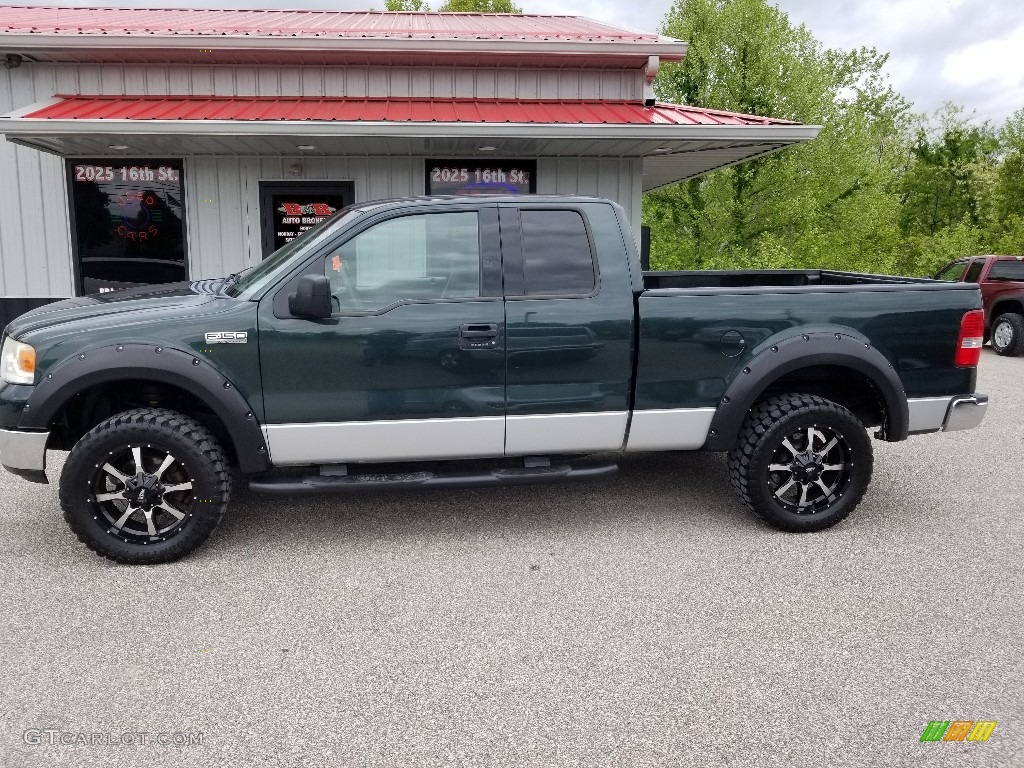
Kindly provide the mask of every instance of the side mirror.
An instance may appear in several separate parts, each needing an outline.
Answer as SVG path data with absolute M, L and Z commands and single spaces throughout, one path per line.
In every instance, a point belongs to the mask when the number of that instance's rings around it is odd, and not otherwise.
M 297 288 L 297 293 L 289 296 L 289 310 L 292 315 L 313 319 L 328 318 L 332 315 L 332 301 L 330 283 L 327 277 L 322 275 L 310 274 L 300 278 Z

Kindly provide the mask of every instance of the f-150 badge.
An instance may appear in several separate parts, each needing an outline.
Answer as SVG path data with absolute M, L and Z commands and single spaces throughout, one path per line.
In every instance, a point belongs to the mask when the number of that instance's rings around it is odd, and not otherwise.
M 241 332 L 227 331 L 225 332 L 209 332 L 205 334 L 205 340 L 207 344 L 236 343 L 247 343 L 247 332 Z

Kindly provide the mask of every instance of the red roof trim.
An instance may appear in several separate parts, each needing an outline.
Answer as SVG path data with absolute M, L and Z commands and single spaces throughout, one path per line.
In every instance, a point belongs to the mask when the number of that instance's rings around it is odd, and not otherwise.
M 642 43 L 675 42 L 657 35 L 621 29 L 582 17 L 556 15 L 440 13 L 395 13 L 375 11 L 188 9 L 97 8 L 0 6 L 0 33 L 78 36 L 120 35 L 153 37 L 176 36 L 280 37 L 448 39 L 489 40 L 575 41 Z
M 364 98 L 144 96 L 63 95 L 58 102 L 21 116 L 25 119 L 81 120 L 174 120 L 303 121 L 525 124 L 698 125 L 762 126 L 769 125 L 798 125 L 790 121 L 663 103 L 647 108 L 636 102 L 616 101 L 591 101 L 401 98 Z

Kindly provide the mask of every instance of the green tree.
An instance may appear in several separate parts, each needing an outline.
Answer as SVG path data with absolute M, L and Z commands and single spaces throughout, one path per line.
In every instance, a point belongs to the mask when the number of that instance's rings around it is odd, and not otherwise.
M 913 129 L 907 164 L 900 179 L 901 201 L 900 226 L 904 239 L 897 268 L 905 274 L 930 274 L 948 260 L 988 250 L 995 239 L 998 215 L 995 205 L 1000 145 L 997 135 L 988 123 L 974 124 L 962 108 L 948 103 L 927 123 L 920 117 Z
M 899 249 L 898 192 L 892 181 L 904 159 L 908 105 L 891 87 L 884 72 L 887 57 L 867 48 L 847 52 L 824 49 L 805 26 L 793 26 L 785 14 L 764 0 L 675 0 L 662 25 L 662 33 L 690 42 L 685 62 L 664 66 L 655 87 L 660 97 L 672 102 L 787 119 L 824 126 L 818 138 L 810 143 L 647 194 L 645 200 L 644 221 L 652 227 L 652 262 L 662 268 L 818 267 L 882 270 L 892 269 Z
M 431 7 L 423 0 L 385 0 L 385 10 L 393 12 L 429 12 Z
M 994 250 L 1000 253 L 1015 254 L 1024 254 L 1024 108 L 1014 113 L 1006 122 L 998 134 L 1002 156 L 1001 162 L 996 170 L 992 198 L 994 225 Z
M 982 226 L 985 187 L 999 144 L 994 132 L 987 123 L 980 126 L 972 125 L 959 107 L 948 103 L 938 114 L 938 130 L 929 130 L 927 126 L 917 126 L 911 151 L 912 162 L 902 177 L 902 196 L 901 226 L 906 234 L 924 234 L 933 235 L 941 229 L 966 221 L 970 226 Z
M 447 2 L 439 8 L 439 12 L 460 12 L 493 13 L 522 14 L 523 10 L 508 0 L 447 0 Z

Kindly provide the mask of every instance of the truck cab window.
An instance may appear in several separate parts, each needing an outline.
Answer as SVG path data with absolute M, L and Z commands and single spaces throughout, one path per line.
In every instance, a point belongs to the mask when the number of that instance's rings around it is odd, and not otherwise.
M 475 211 L 408 216 L 383 222 L 355 236 L 326 258 L 325 273 L 330 281 L 335 311 L 340 313 L 378 311 L 401 302 L 475 298 L 480 295 L 480 254 L 478 216 Z
M 935 275 L 935 279 L 947 281 L 958 281 L 963 272 L 966 262 L 964 261 L 959 261 L 948 265 L 941 270 Z
M 964 277 L 965 282 L 977 283 L 985 264 L 984 260 L 977 260 L 972 262 L 970 267 Z
M 591 295 L 596 285 L 596 274 L 590 242 L 582 216 L 574 210 L 521 210 L 524 282 L 526 295 Z
M 988 279 L 991 280 L 1024 281 L 1024 261 L 1014 261 L 1004 260 L 1002 261 L 996 261 L 992 266 L 989 272 Z

